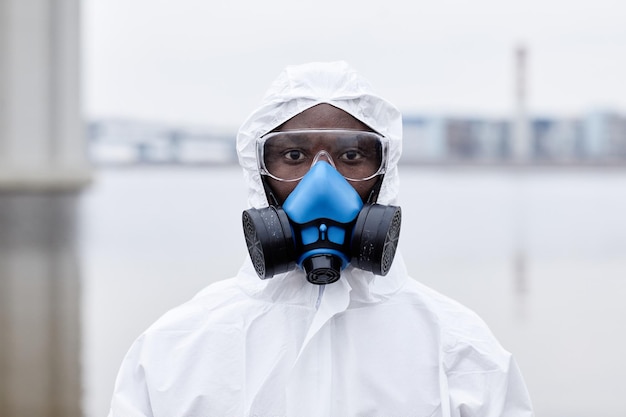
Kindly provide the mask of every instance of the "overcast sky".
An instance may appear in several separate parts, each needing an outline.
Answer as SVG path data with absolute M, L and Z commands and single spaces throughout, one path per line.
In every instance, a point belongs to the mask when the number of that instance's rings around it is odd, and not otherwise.
M 236 128 L 255 107 L 269 84 L 285 65 L 317 60 L 346 60 L 369 79 L 373 87 L 407 114 L 507 115 L 513 107 L 513 50 L 520 43 L 528 48 L 528 104 L 532 113 L 547 115 L 575 115 L 600 107 L 626 112 L 626 2 L 622 0 L 434 0 L 428 1 L 402 0 L 262 0 L 83 0 L 83 101 L 87 117 L 127 117 L 174 123 Z

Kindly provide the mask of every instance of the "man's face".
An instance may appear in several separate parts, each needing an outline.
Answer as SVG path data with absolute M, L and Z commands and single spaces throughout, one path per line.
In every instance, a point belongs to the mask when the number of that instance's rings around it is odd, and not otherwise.
M 322 103 L 304 111 L 290 119 L 274 131 L 280 131 L 306 129 L 343 129 L 358 130 L 372 132 L 370 128 L 363 123 L 344 111 L 328 104 Z M 267 176 L 268 183 L 272 191 L 280 204 L 282 204 L 298 183 L 297 181 L 289 182 L 279 181 Z M 348 181 L 358 193 L 365 202 L 376 182 L 377 178 L 375 177 L 365 181 Z M 318 147 L 322 150 L 326 146 L 320 142 L 319 144 L 313 144 L 312 147 Z

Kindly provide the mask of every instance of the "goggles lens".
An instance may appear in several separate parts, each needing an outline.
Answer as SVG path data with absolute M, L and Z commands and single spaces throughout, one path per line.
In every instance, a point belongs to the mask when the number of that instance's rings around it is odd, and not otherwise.
M 301 179 L 317 160 L 328 160 L 346 179 L 354 181 L 365 181 L 385 172 L 387 156 L 388 142 L 386 138 L 373 132 L 350 130 L 293 130 L 270 133 L 262 137 L 258 143 L 258 159 L 261 173 L 281 181 L 295 181 Z

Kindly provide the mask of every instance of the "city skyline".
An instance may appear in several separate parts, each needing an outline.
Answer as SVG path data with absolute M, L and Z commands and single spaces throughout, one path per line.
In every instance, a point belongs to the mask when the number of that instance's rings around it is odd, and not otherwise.
M 526 120 L 528 137 L 523 146 L 525 150 L 521 155 L 515 148 L 514 119 L 493 117 L 464 117 L 456 115 L 411 115 L 403 118 L 403 163 L 471 163 L 592 164 L 626 165 L 626 115 L 611 111 L 590 111 L 578 117 L 555 118 L 547 117 L 530 117 Z M 99 164 L 169 163 L 176 164 L 212 164 L 235 163 L 237 159 L 235 144 L 236 130 L 224 131 L 210 127 L 171 125 L 161 122 L 149 122 L 127 119 L 90 120 L 87 127 L 88 146 L 92 162 Z

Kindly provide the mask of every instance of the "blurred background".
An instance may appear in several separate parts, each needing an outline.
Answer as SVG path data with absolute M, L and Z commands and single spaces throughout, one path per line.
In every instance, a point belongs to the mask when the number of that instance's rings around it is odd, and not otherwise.
M 270 0 L 263 2 L 180 0 L 0 0 L 0 416 L 106 416 L 119 363 L 135 338 L 164 312 L 188 299 L 207 284 L 235 275 L 246 255 L 240 221 L 247 194 L 234 149 L 235 132 L 285 65 L 318 60 L 345 60 L 370 80 L 375 89 L 399 108 L 404 114 L 404 152 L 400 167 L 403 226 L 400 248 L 412 277 L 476 310 L 520 364 L 539 417 L 623 417 L 626 367 L 626 215 L 626 25 L 626 5 L 617 0 L 477 1 L 402 2 L 336 1 L 297 2 Z

